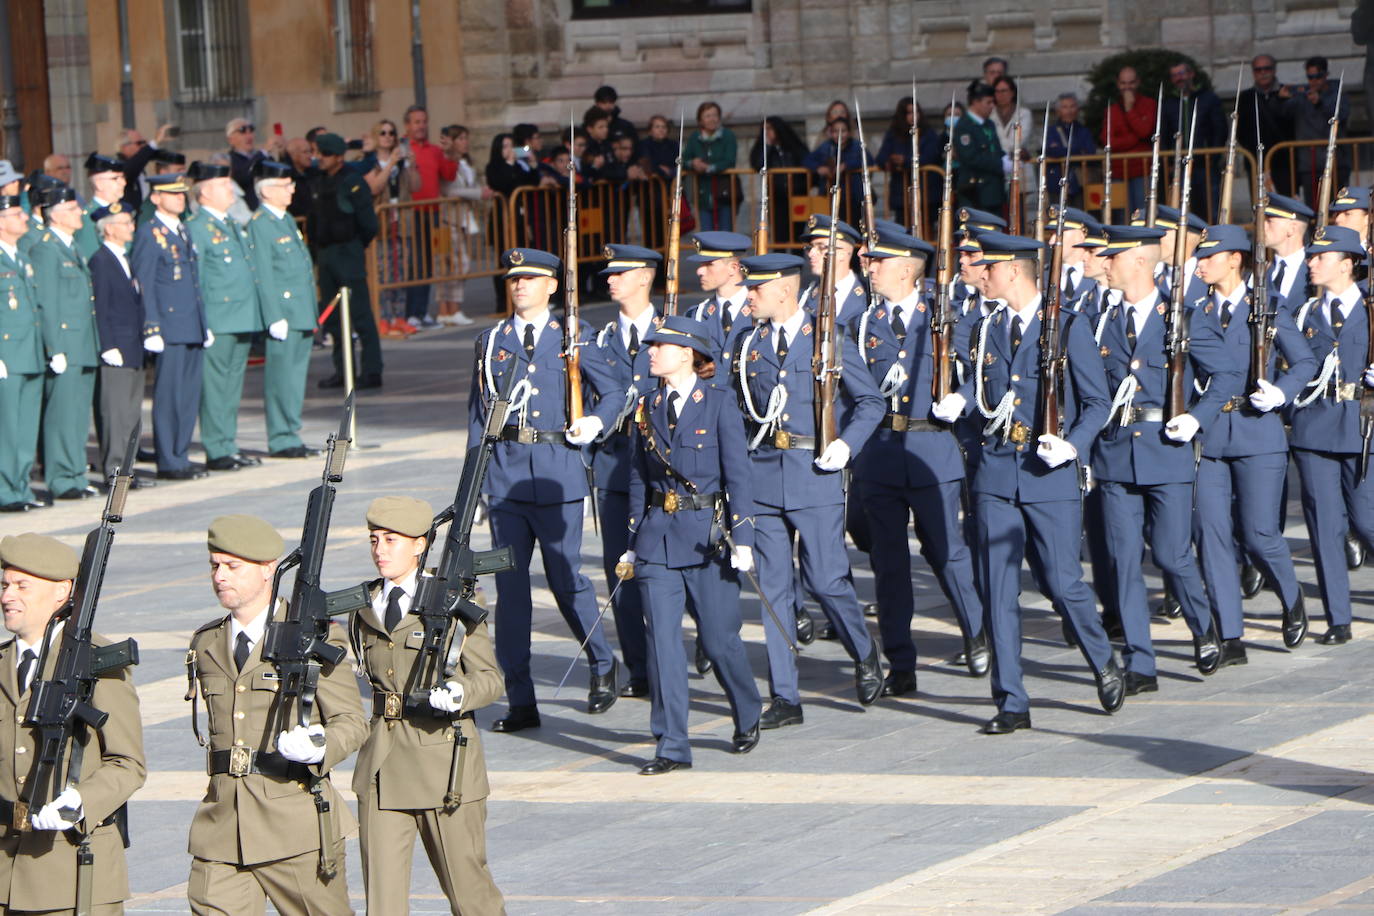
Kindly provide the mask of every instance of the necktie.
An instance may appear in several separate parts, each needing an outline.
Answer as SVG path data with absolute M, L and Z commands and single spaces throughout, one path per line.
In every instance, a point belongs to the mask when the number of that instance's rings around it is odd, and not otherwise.
M 36 658 L 35 652 L 31 649 L 26 649 L 23 653 L 20 660 L 17 673 L 18 677 L 18 687 L 21 694 L 27 691 L 29 682 L 28 678 Z
M 721 311 L 721 321 L 723 330 L 726 336 L 730 334 L 734 320 L 731 314 L 728 303 L 717 301 Z
M 236 638 L 236 643 L 234 653 L 234 658 L 236 669 L 241 672 L 246 664 L 250 653 L 250 643 L 246 633 L 241 631 Z
M 1223 302 L 1220 315 L 1221 325 L 1224 331 L 1228 327 L 1232 316 L 1233 308 L 1233 304 L 1228 300 Z
M 669 392 L 668 401 L 667 414 L 669 427 L 674 428 L 678 420 L 678 402 L 680 397 L 677 391 Z
M 1286 262 L 1281 260 L 1276 263 L 1273 275 L 1273 282 L 1275 287 L 1282 293 L 1282 285 L 1285 278 L 1286 270 Z
M 1064 300 L 1071 299 L 1077 284 L 1075 269 L 1071 267 L 1066 268 L 1066 278 L 1064 290 Z
M 904 341 L 907 334 L 907 328 L 902 318 L 900 307 L 894 307 L 892 313 L 891 326 L 894 333 L 899 341 Z
M 395 629 L 400 622 L 403 615 L 400 605 L 400 600 L 403 590 L 399 587 L 393 587 L 387 597 L 385 612 L 385 628 L 389 632 Z
M 776 352 L 779 363 L 783 361 L 787 355 L 788 351 L 788 342 L 786 336 L 785 329 L 779 327 L 777 341 Z
M 1020 317 L 1013 315 L 1011 319 L 1010 338 L 1011 350 L 1014 355 L 1021 345 L 1023 332 L 1022 323 Z
M 1338 334 L 1343 326 L 1344 320 L 1339 301 L 1332 301 L 1328 300 L 1328 310 L 1329 322 L 1333 330 Z
M 1124 309 L 1124 313 L 1126 317 L 1126 340 L 1133 351 L 1137 337 L 1135 315 L 1134 316 L 1135 308 L 1127 305 Z
M 534 352 L 535 346 L 534 330 L 532 323 L 525 326 L 523 337 L 523 346 L 527 355 L 532 356 Z
M 640 342 L 639 333 L 636 325 L 632 325 L 629 334 L 629 342 L 627 350 L 632 360 L 636 358 L 640 348 Z

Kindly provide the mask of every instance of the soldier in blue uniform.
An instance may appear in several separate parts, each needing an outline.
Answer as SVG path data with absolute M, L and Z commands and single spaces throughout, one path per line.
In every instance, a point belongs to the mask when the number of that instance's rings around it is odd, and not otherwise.
M 864 365 L 888 403 L 878 430 L 868 439 L 855 462 L 855 473 L 873 535 L 872 561 L 883 649 L 890 667 L 883 689 L 884 696 L 902 696 L 916 692 L 916 648 L 910 632 L 915 607 L 907 534 L 913 516 L 922 552 L 950 601 L 963 634 L 965 662 L 975 677 L 987 673 L 987 651 L 983 630 L 984 612 L 976 590 L 972 559 L 960 525 L 959 514 L 965 467 L 957 440 L 946 424 L 930 420 L 933 372 L 930 305 L 922 289 L 921 274 L 934 253 L 930 245 L 909 235 L 880 232 L 878 246 L 870 254 L 870 273 L 883 300 L 864 312 L 852 327 Z
M 688 311 L 689 316 L 707 326 L 711 333 L 712 343 L 722 355 L 722 363 L 728 367 L 728 358 L 733 353 L 725 348 L 726 341 L 734 341 L 752 325 L 739 259 L 749 253 L 753 244 L 749 237 L 739 233 L 723 231 L 705 231 L 694 234 L 691 241 L 694 251 L 681 259 L 686 263 L 693 264 L 702 290 L 710 295 Z
M 798 300 L 803 259 L 792 254 L 769 254 L 742 259 L 752 312 L 762 322 L 742 341 L 736 385 L 748 422 L 755 508 L 755 539 L 760 583 L 772 608 L 784 610 L 777 620 L 763 613 L 772 699 L 760 722 L 764 729 L 802 723 L 803 715 L 797 681 L 797 665 L 789 643 L 795 635 L 795 623 L 785 611 L 795 607 L 793 549 L 797 542 L 802 582 L 816 598 L 856 666 L 856 693 L 862 706 L 877 700 L 883 680 L 877 648 L 865 626 L 862 609 L 855 592 L 844 542 L 845 489 L 841 471 L 872 433 L 885 412 L 875 381 L 864 369 L 853 339 L 835 329 L 843 370 L 839 378 L 853 407 L 845 412 L 836 439 L 818 451 L 812 363 L 817 331 L 814 315 L 803 310 Z
M 1094 278 L 1087 276 L 1088 265 L 1091 255 L 1091 249 L 1080 246 L 1094 230 L 1101 233 L 1101 225 L 1083 210 L 1066 207 L 1061 219 L 1056 207 L 1050 206 L 1047 213 L 1048 246 L 1052 249 L 1056 246 L 1058 233 L 1062 231 L 1064 235 L 1063 264 L 1059 279 L 1063 307 L 1074 312 L 1081 312 L 1085 303 L 1095 302 L 1100 296 L 1102 289 Z
M 1231 398 L 1204 437 L 1195 498 L 1194 536 L 1213 615 L 1222 641 L 1219 667 L 1245 663 L 1241 581 L 1237 570 L 1236 541 L 1270 583 L 1274 584 L 1283 608 L 1283 641 L 1294 649 L 1306 635 L 1307 619 L 1289 548 L 1278 527 L 1288 463 L 1288 442 L 1279 410 L 1292 401 L 1314 376 L 1316 359 L 1286 309 L 1277 308 L 1268 364 L 1254 391 Z M 1249 365 L 1251 345 L 1250 312 L 1255 302 L 1242 270 L 1251 266 L 1251 244 L 1241 226 L 1208 226 L 1197 249 L 1199 278 L 1212 290 L 1210 298 L 1192 306 L 1193 325 L 1214 324 L 1235 365 Z M 1208 380 L 1200 375 L 1199 384 L 1206 386 Z
M 182 174 L 149 176 L 149 201 L 155 209 L 154 216 L 137 226 L 130 263 L 142 293 L 144 308 L 144 348 L 158 355 L 153 400 L 154 441 L 159 478 L 181 480 L 204 476 L 205 472 L 193 466 L 188 457 L 200 404 L 204 352 L 213 342 L 199 288 L 196 255 L 181 217 L 186 209 L 188 187 Z
M 515 314 L 479 335 L 468 409 L 469 441 L 479 440 L 491 403 L 508 373 L 519 373 L 512 396 L 512 411 L 490 464 L 483 490 L 489 500 L 493 542 L 513 548 L 516 568 L 496 574 L 496 649 L 510 705 L 508 715 L 493 722 L 493 731 L 514 732 L 541 724 L 530 669 L 532 611 L 529 568 L 536 540 L 539 545 L 550 590 L 575 639 L 586 642 L 591 675 L 587 712 L 595 714 L 609 709 L 616 700 L 616 661 L 599 621 L 593 585 L 580 571 L 584 499 L 589 493 L 587 475 L 579 450 L 568 443 L 563 323 L 549 312 L 549 300 L 559 283 L 561 260 L 535 249 L 514 248 L 501 255 Z M 574 333 L 580 347 L 590 342 L 590 327 L 584 323 Z
M 33 282 L 31 262 L 19 250 L 18 244 L 28 230 L 28 218 L 17 195 L 0 195 L 0 512 L 22 512 L 42 505 L 35 501 L 29 479 L 36 451 L 40 420 L 45 363 L 40 308 Z
M 855 253 L 862 239 L 858 230 L 842 220 L 836 223 L 835 292 L 837 324 L 847 328 L 869 305 L 868 288 L 856 270 Z M 802 309 L 813 314 L 819 301 L 821 290 L 820 284 L 827 256 L 831 218 L 824 214 L 816 214 L 809 218 L 805 232 L 800 237 L 807 245 L 805 254 L 810 270 L 816 279 L 806 289 L 801 297 Z
M 1306 247 L 1307 230 L 1315 218 L 1314 211 L 1302 201 L 1276 194 L 1270 194 L 1265 214 L 1265 243 L 1272 253 L 1269 279 L 1282 298 L 1283 304 L 1290 313 L 1295 314 L 1309 296 L 1309 278 Z
M 48 226 L 28 251 L 33 267 L 34 287 L 40 306 L 48 368 L 44 381 L 43 436 L 45 482 L 53 499 L 76 500 L 96 494 L 87 477 L 86 445 L 91 423 L 97 367 L 100 363 L 93 294 L 88 264 L 75 248 L 74 237 L 84 218 L 73 189 L 64 186 L 48 190 L 44 200 Z
M 661 255 L 652 249 L 628 245 L 608 245 L 606 251 L 607 264 L 601 272 L 620 311 L 582 351 L 583 373 L 598 397 L 593 409 L 569 429 L 568 442 L 580 446 L 593 445 L 590 456 L 595 479 L 596 496 L 602 536 L 603 562 L 608 591 L 614 594 L 613 609 L 618 640 L 628 677 L 619 695 L 630 697 L 649 696 L 646 641 L 640 584 L 635 579 L 619 580 L 615 573 L 618 558 L 628 547 L 630 453 L 629 432 L 632 410 L 639 397 L 656 387 L 649 369 L 649 348 L 643 341 L 658 322 L 650 294 Z
M 1163 258 L 1155 267 L 1155 278 L 1163 296 L 1167 297 L 1172 289 L 1174 266 L 1172 262 L 1176 249 L 1176 234 L 1180 220 L 1178 210 L 1168 206 L 1158 206 L 1157 211 L 1156 227 L 1165 231 L 1159 243 Z M 1184 277 L 1184 302 L 1190 304 L 1207 295 L 1205 285 L 1196 275 L 1196 259 L 1194 253 L 1207 224 L 1199 215 L 1190 212 L 1186 222 Z M 1131 227 L 1143 227 L 1147 223 L 1143 211 L 1132 213 Z
M 1328 629 L 1318 640 L 1325 645 L 1343 644 L 1351 639 L 1351 599 L 1343 546 L 1347 531 L 1353 531 L 1367 546 L 1374 541 L 1374 483 L 1360 477 L 1361 453 L 1365 445 L 1361 435 L 1360 402 L 1361 388 L 1374 386 L 1374 366 L 1365 367 L 1370 328 L 1353 270 L 1364 252 L 1360 237 L 1348 228 L 1329 226 L 1317 232 L 1308 250 L 1308 269 L 1319 296 L 1304 302 L 1294 319 L 1319 364 L 1315 379 L 1292 403 L 1290 444 L 1301 482 L 1303 510 L 1310 538 Z
M 1064 357 L 1061 426 L 1035 437 L 1043 372 L 1041 339 L 1045 304 L 1038 289 L 1037 262 L 1044 247 L 1033 240 L 989 232 L 980 237 L 989 295 L 1007 304 L 977 324 L 970 353 L 963 354 L 973 378 L 935 407 L 936 415 L 975 411 L 990 420 L 977 447 L 972 488 L 989 628 L 993 642 L 991 687 L 998 714 L 983 727 L 986 734 L 1003 734 L 1030 727 L 1029 697 L 1024 687 L 1021 661 L 1020 568 L 1028 544 L 1034 544 L 1039 567 L 1037 576 L 1056 608 L 1066 617 L 1097 682 L 1099 701 L 1108 714 L 1120 708 L 1124 699 L 1124 679 L 1099 618 L 1090 588 L 1082 581 L 1078 547 L 1081 528 L 1080 462 L 1086 460 L 1109 406 L 1105 374 L 1088 323 L 1065 311 L 1056 330 Z
M 754 509 L 744 427 L 732 391 L 706 382 L 714 373 L 713 350 L 703 323 L 673 315 L 646 337 L 651 346 L 651 372 L 664 383 L 659 390 L 641 397 L 635 409 L 630 489 L 630 541 L 619 562 L 631 564 L 642 585 L 648 638 L 651 691 L 651 727 L 657 741 L 654 759 L 640 769 L 641 775 L 657 775 L 692 766 L 687 726 L 689 703 L 685 658 L 682 651 L 681 620 L 688 598 L 697 610 L 701 641 L 730 704 L 734 727 L 731 747 L 737 753 L 747 753 L 758 744 L 761 701 L 740 635 L 739 585 L 727 567 L 719 541 L 730 536 L 729 567 L 745 574 L 754 568 Z
M 1220 658 L 1219 640 L 1206 601 L 1203 584 L 1191 550 L 1191 523 L 1196 463 L 1193 439 L 1217 419 L 1222 405 L 1241 392 L 1243 373 L 1225 348 L 1216 328 L 1203 321 L 1192 322 L 1184 309 L 1187 360 L 1184 380 L 1185 396 L 1193 391 L 1193 379 L 1200 374 L 1211 378 L 1205 394 L 1192 400 L 1185 412 L 1172 417 L 1163 416 L 1168 387 L 1167 306 L 1154 280 L 1162 228 L 1107 226 L 1108 244 L 1102 251 L 1109 260 L 1108 284 L 1122 292 L 1123 302 L 1101 315 L 1100 349 L 1113 397 L 1110 414 L 1095 448 L 1092 469 L 1102 493 L 1107 540 L 1125 642 L 1127 695 L 1158 690 L 1157 677 L 1141 563 L 1147 522 L 1152 553 L 1193 634 L 1195 660 L 1200 673 L 1213 674 Z

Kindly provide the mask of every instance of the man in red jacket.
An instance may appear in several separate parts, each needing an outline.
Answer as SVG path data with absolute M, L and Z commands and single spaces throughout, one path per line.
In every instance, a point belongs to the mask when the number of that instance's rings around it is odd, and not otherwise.
M 457 171 L 457 162 L 447 158 L 440 147 L 428 141 L 428 114 L 424 106 L 412 105 L 406 111 L 404 119 L 407 156 L 419 177 L 419 187 L 412 192 L 413 201 L 439 199 L 441 182 L 453 181 Z M 414 230 L 413 243 L 416 247 L 415 265 L 419 276 L 429 277 L 432 270 L 431 236 L 439 219 L 438 208 L 432 205 L 413 208 Z M 437 324 L 428 314 L 431 289 L 429 285 L 406 287 L 406 320 L 414 327 L 432 327 Z
M 1112 102 L 1100 138 L 1104 146 L 1110 144 L 1114 157 L 1125 153 L 1151 151 L 1156 118 L 1157 104 L 1154 98 L 1140 94 L 1140 80 L 1136 70 L 1128 66 L 1119 71 L 1116 82 L 1119 99 Z M 1121 169 L 1114 177 L 1124 178 L 1128 189 L 1129 209 L 1133 211 L 1144 206 L 1146 187 L 1150 166 L 1149 158 L 1114 159 L 1114 170 Z M 1110 138 L 1106 130 L 1110 124 Z

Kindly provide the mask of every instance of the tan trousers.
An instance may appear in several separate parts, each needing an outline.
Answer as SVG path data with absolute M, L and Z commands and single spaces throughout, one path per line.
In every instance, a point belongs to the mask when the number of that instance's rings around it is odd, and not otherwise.
M 11 909 L 0 903 L 0 916 L 72 916 L 74 909 L 43 910 L 41 911 Z M 108 904 L 95 904 L 90 908 L 91 916 L 123 916 L 125 911 L 123 902 Z
M 349 902 L 343 845 L 341 841 L 338 846 L 339 872 L 327 882 L 318 875 L 318 852 L 313 851 L 288 858 L 250 866 L 244 866 L 193 858 L 187 892 L 191 912 L 197 916 L 263 916 L 268 898 L 281 916 L 354 916 Z
M 461 803 L 453 813 L 438 809 L 410 810 L 379 810 L 375 787 L 359 800 L 361 852 L 368 914 L 400 914 L 408 912 L 414 842 L 418 833 L 454 916 L 498 916 L 505 913 L 502 895 L 494 882 L 486 860 L 485 830 L 486 800 Z

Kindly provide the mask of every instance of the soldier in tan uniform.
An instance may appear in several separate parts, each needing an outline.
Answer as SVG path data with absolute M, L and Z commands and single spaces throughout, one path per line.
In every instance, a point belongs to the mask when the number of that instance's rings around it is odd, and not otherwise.
M 495 702 L 504 689 L 485 621 L 464 638 L 459 625 L 454 646 L 462 645 L 448 682 L 431 692 L 427 710 L 405 710 L 403 693 L 407 688 L 423 634 L 417 618 L 409 612 L 433 516 L 429 503 L 411 497 L 387 496 L 372 501 L 367 513 L 372 559 L 381 577 L 367 584 L 372 603 L 350 617 L 350 640 L 373 689 L 372 729 L 357 759 L 353 782 L 359 805 L 361 847 L 368 912 L 380 914 L 406 913 L 414 842 L 418 833 L 454 915 L 475 916 L 504 913 L 503 900 L 486 862 L 485 824 L 488 783 L 479 730 L 473 721 L 472 711 Z M 452 779 L 460 790 L 446 804 Z M 455 740 L 463 743 L 455 755 Z
M 351 914 L 343 858 L 343 837 L 356 826 L 350 811 L 327 777 L 330 769 L 354 753 L 366 733 L 356 681 L 348 665 L 326 666 L 321 673 L 310 727 L 272 734 L 279 676 L 261 655 L 274 573 L 285 546 L 279 534 L 265 521 L 245 514 L 217 518 L 209 527 L 207 542 L 212 582 L 218 601 L 231 613 L 202 627 L 193 635 L 187 661 L 194 722 L 197 696 L 206 704 L 209 722 L 208 742 L 196 736 L 207 749 L 208 789 L 190 827 L 189 851 L 193 857 L 187 895 L 194 914 L 262 914 L 268 898 L 282 916 Z M 317 778 L 330 811 L 319 818 L 310 786 Z M 343 627 L 331 629 L 330 642 L 346 647 Z M 311 736 L 323 734 L 325 745 L 316 747 Z M 332 840 L 322 849 L 321 834 Z
M 17 826 L 14 805 L 31 773 L 36 754 L 36 735 L 21 724 L 29 704 L 31 684 L 50 675 L 57 660 L 56 634 L 42 674 L 35 670 L 47 622 L 69 599 L 79 564 L 77 553 L 57 540 L 35 534 L 21 534 L 0 540 L 0 565 L 3 569 L 4 626 L 16 637 L 0 646 L 0 797 L 0 915 L 75 913 L 78 842 L 85 833 L 93 858 L 91 914 L 101 916 L 124 913 L 123 901 L 129 896 L 125 852 L 119 825 L 127 799 L 143 784 L 146 776 L 137 696 L 127 667 L 101 677 L 96 684 L 91 704 L 109 715 L 103 728 L 85 730 L 79 780 Z M 77 809 L 75 821 L 66 821 L 59 809 Z M 107 642 L 94 637 L 97 646 Z

